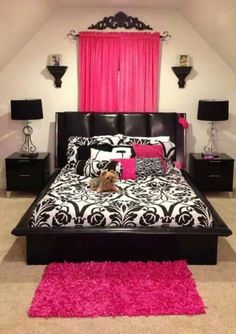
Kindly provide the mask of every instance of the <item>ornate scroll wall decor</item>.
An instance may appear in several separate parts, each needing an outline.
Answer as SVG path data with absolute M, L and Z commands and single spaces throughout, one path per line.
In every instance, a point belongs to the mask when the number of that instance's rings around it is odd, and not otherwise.
M 153 30 L 150 26 L 145 24 L 136 17 L 128 16 L 124 13 L 123 12 L 119 12 L 113 16 L 105 17 L 104 16 L 103 20 L 91 25 L 88 29 L 94 29 L 103 30 L 107 28 L 115 29 L 120 28 L 130 29 L 134 28 L 141 31 L 142 30 Z
M 113 29 L 121 28 L 130 29 L 135 28 L 135 29 L 140 31 L 147 30 L 153 30 L 153 28 L 139 20 L 137 17 L 128 16 L 124 13 L 123 12 L 119 12 L 113 16 L 105 17 L 100 21 L 88 27 L 88 29 L 93 30 L 104 30 L 108 28 Z M 164 41 L 170 38 L 171 38 L 171 36 L 168 31 L 164 31 L 162 35 L 160 35 L 161 40 Z M 76 34 L 75 30 L 72 30 L 66 35 L 75 39 L 79 38 L 79 34 Z

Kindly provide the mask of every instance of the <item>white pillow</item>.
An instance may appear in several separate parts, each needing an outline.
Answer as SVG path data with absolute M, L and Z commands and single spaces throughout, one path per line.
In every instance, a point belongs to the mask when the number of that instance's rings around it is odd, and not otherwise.
M 122 150 L 118 148 L 114 148 L 111 152 L 99 150 L 97 149 L 91 148 L 90 153 L 91 151 L 91 155 L 90 158 L 92 159 L 103 160 L 107 160 L 119 158 L 130 158 L 132 155 L 132 149 L 131 147 L 123 148 L 122 146 Z
M 134 155 L 135 153 L 132 146 L 120 145 L 113 147 L 111 152 L 114 153 L 120 154 L 121 156 L 121 158 L 128 158 L 132 157 L 133 153 Z

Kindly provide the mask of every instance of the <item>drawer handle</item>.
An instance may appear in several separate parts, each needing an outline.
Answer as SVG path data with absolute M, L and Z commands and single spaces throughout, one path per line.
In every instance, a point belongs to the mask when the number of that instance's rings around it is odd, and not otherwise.
M 18 176 L 23 177 L 31 177 L 31 175 L 29 174 L 21 174 Z
M 25 162 L 29 163 L 31 161 L 28 159 L 23 159 L 25 160 L 21 159 L 23 160 L 18 160 L 20 164 L 21 163 L 25 163 Z
M 209 175 L 210 178 L 217 178 L 221 177 L 221 175 Z
M 223 161 L 219 160 L 209 160 L 210 163 L 221 163 Z

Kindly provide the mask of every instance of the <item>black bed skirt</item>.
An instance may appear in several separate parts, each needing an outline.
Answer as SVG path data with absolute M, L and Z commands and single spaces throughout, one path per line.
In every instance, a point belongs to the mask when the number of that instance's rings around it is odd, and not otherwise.
M 217 236 L 191 235 L 167 235 L 149 234 L 145 235 L 129 234 L 95 234 L 67 235 L 31 235 L 27 236 L 27 264 L 46 264 L 52 262 L 61 262 L 106 261 L 171 261 L 180 259 L 184 259 L 190 264 L 216 264 L 217 260 Z

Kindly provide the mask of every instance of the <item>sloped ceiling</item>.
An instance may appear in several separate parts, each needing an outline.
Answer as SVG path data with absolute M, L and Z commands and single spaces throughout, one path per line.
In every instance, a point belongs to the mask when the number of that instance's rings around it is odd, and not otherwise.
M 1 47 L 0 56 L 0 71 L 8 63 L 37 32 L 45 21 L 51 16 L 53 11 L 56 7 L 56 0 L 0 0 L 0 43 Z
M 208 43 L 229 66 L 236 72 L 236 59 L 235 55 L 236 49 L 236 25 L 235 21 L 236 13 L 236 0 L 225 0 L 227 1 L 219 0 L 184 0 L 180 9 L 181 12 L 186 19 L 202 36 Z
M 128 8 L 126 7 L 164 8 L 175 9 L 179 11 L 185 18 L 202 36 L 208 43 L 229 66 L 236 72 L 236 59 L 235 55 L 236 45 L 236 26 L 235 22 L 236 12 L 236 0 L 230 0 L 225 1 L 219 0 L 124 0 L 19 0 L 0 0 L 0 43 L 1 47 L 0 60 L 0 71 L 37 32 L 40 28 L 53 13 L 57 9 L 61 7 L 111 7 Z

